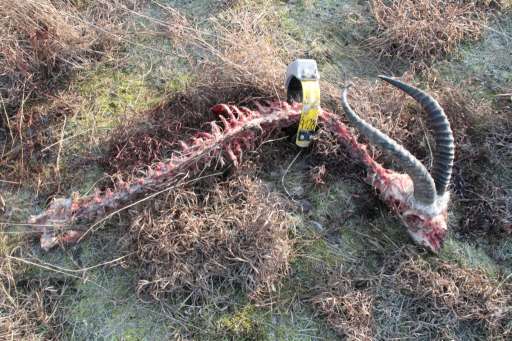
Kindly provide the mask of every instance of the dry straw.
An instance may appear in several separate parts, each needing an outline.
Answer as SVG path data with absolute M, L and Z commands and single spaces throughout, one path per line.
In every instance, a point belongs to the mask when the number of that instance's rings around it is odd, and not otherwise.
M 437 259 L 425 260 L 420 256 L 400 251 L 385 260 L 383 265 L 375 275 L 366 274 L 367 269 L 361 269 L 363 275 L 356 272 L 346 273 L 337 268 L 324 284 L 318 286 L 312 300 L 316 308 L 336 332 L 353 340 L 390 339 L 405 335 L 420 338 L 429 338 L 442 339 L 463 333 L 469 338 L 478 338 L 484 335 L 491 339 L 509 339 L 512 334 L 512 312 L 510 308 L 512 301 L 511 288 L 505 279 L 494 279 L 482 270 L 471 269 Z
M 181 294 L 190 295 L 192 302 L 200 301 L 222 288 L 240 288 L 253 298 L 272 291 L 279 285 L 279 281 L 287 273 L 292 252 L 293 241 L 289 236 L 289 229 L 293 226 L 293 222 L 286 210 L 286 203 L 279 195 L 269 192 L 261 182 L 246 177 L 234 178 L 226 183 L 205 183 L 191 190 L 181 189 L 135 216 L 129 232 L 135 240 L 137 254 L 135 259 L 139 264 L 140 274 L 139 291 L 146 292 L 159 299 L 165 294 Z
M 452 52 L 463 41 L 480 39 L 485 18 L 482 8 L 471 2 L 466 2 L 446 0 L 397 0 L 393 1 L 371 0 L 371 6 L 372 12 L 378 27 L 375 37 L 370 37 L 367 42 L 372 49 L 376 50 L 379 56 L 403 59 L 415 63 L 429 63 L 434 60 L 441 58 Z

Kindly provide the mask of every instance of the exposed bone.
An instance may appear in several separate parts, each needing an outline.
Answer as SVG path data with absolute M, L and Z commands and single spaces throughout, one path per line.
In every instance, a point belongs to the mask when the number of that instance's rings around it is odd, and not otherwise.
M 41 246 L 47 250 L 61 243 L 74 242 L 79 239 L 80 232 L 71 228 L 80 221 L 93 221 L 147 193 L 153 193 L 156 188 L 171 184 L 178 179 L 179 174 L 188 173 L 193 176 L 206 167 L 215 157 L 222 162 L 225 157 L 238 160 L 242 152 L 257 147 L 254 143 L 255 137 L 269 134 L 276 129 L 288 127 L 298 122 L 300 115 L 300 104 L 290 105 L 284 102 L 275 102 L 264 105 L 256 102 L 257 111 L 221 104 L 213 107 L 212 112 L 225 117 L 231 129 L 221 130 L 216 124 L 212 124 L 212 132 L 195 134 L 201 137 L 201 143 L 183 143 L 181 149 L 171 156 L 170 160 L 158 163 L 151 168 L 152 172 L 145 177 L 133 179 L 129 182 L 117 182 L 113 190 L 82 197 L 73 196 L 69 198 L 54 200 L 47 209 L 40 214 L 30 218 L 30 223 L 41 226 Z M 358 143 L 356 138 L 338 116 L 322 110 L 318 124 L 334 134 L 340 143 L 344 145 L 352 156 L 360 160 L 368 170 L 368 181 L 380 194 L 384 202 L 388 204 L 392 210 L 398 214 L 410 232 L 414 230 L 413 238 L 435 252 L 439 249 L 446 232 L 446 219 L 447 199 L 433 210 L 431 206 L 422 205 L 414 200 L 413 183 L 411 177 L 384 168 L 369 155 L 365 145 Z M 55 231 L 59 229 L 66 231 L 59 236 Z M 425 236 L 418 241 L 417 235 Z
M 420 203 L 431 204 L 435 201 L 436 194 L 435 187 L 435 182 L 424 165 L 415 157 L 398 143 L 394 140 L 359 117 L 352 109 L 348 103 L 347 97 L 348 87 L 342 92 L 342 103 L 344 111 L 351 122 L 360 132 L 370 140 L 370 142 L 379 146 L 386 151 L 391 154 L 413 180 L 414 186 L 415 197 Z
M 68 239 L 56 237 L 55 230 L 65 230 L 69 232 L 71 227 L 79 221 L 91 221 L 132 201 L 144 193 L 151 193 L 157 188 L 175 181 L 180 174 L 188 173 L 191 177 L 200 171 L 207 165 L 209 160 L 226 156 L 235 163 L 239 162 L 236 152 L 241 152 L 241 145 L 236 140 L 244 141 L 243 146 L 248 147 L 253 146 L 255 133 L 259 131 L 266 133 L 275 129 L 287 127 L 298 121 L 300 114 L 299 103 L 292 107 L 279 103 L 274 103 L 265 115 L 247 110 L 241 110 L 233 106 L 219 105 L 213 107 L 212 111 L 219 115 L 226 115 L 229 122 L 230 129 L 221 130 L 215 122 L 211 122 L 212 132 L 200 134 L 204 141 L 198 144 L 195 138 L 188 142 L 180 141 L 181 149 L 174 153 L 168 161 L 158 163 L 149 170 L 145 177 L 132 179 L 129 184 L 123 183 L 115 184 L 113 189 L 108 189 L 103 192 L 97 192 L 91 195 L 82 197 L 74 196 L 70 198 L 54 200 L 46 210 L 40 214 L 30 218 L 28 222 L 39 226 L 42 234 L 41 245 L 43 249 L 47 250 Z M 73 235 L 80 234 L 79 230 L 71 230 Z M 239 113 L 238 117 L 233 116 L 232 111 Z
M 401 174 L 385 168 L 373 159 L 368 152 L 366 146 L 357 142 L 357 139 L 343 123 L 333 114 L 324 111 L 320 117 L 320 122 L 326 130 L 331 131 L 342 145 L 346 147 L 353 157 L 359 159 L 366 166 L 368 175 L 367 180 L 370 185 L 378 191 L 382 199 L 394 212 L 398 214 L 413 239 L 418 243 L 423 245 L 433 252 L 438 252 L 446 235 L 447 229 L 447 212 L 449 197 L 448 193 L 438 197 L 433 204 L 425 205 L 414 199 L 414 187 L 412 178 L 406 174 Z
M 449 199 L 448 187 L 453 165 L 454 153 L 454 138 L 447 118 L 442 108 L 430 95 L 412 86 L 395 79 L 384 76 L 378 76 L 382 79 L 402 90 L 419 102 L 429 116 L 429 124 L 434 132 L 436 143 L 436 149 L 434 157 L 433 177 L 427 170 L 425 166 L 403 147 L 391 138 L 360 118 L 350 107 L 347 97 L 348 87 L 344 89 L 342 96 L 342 104 L 346 115 L 349 119 L 370 142 L 378 145 L 391 154 L 405 170 L 410 177 L 412 181 L 407 181 L 403 178 L 393 176 L 393 186 L 399 183 L 401 184 L 401 192 L 406 193 L 414 192 L 413 196 L 398 198 L 395 205 L 404 224 L 408 227 L 408 231 L 416 242 L 423 244 L 433 251 L 438 251 L 445 236 L 447 228 L 447 210 Z M 379 188 L 385 202 L 396 197 L 395 191 L 384 188 L 385 184 L 373 183 L 374 187 Z

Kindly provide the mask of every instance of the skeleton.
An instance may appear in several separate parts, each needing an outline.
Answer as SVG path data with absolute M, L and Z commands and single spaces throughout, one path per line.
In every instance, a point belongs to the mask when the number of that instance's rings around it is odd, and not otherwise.
M 127 182 L 118 180 L 113 188 L 87 196 L 56 199 L 41 214 L 31 217 L 29 223 L 39 226 L 41 233 L 41 247 L 46 250 L 60 244 L 73 243 L 84 237 L 84 231 L 68 228 L 84 221 L 92 221 L 118 209 L 144 195 L 188 177 L 192 178 L 217 161 L 223 165 L 227 159 L 236 166 L 240 161 L 244 152 L 255 148 L 257 138 L 265 138 L 274 130 L 288 127 L 297 123 L 300 117 L 301 103 L 272 102 L 264 104 L 256 103 L 256 110 L 222 104 L 214 106 L 212 110 L 219 118 L 220 123 L 211 122 L 211 131 L 198 133 L 186 143 L 182 141 L 180 150 L 176 151 L 168 161 L 158 163 L 148 169 L 143 176 Z M 348 88 L 343 89 L 342 105 L 348 119 L 369 141 L 390 153 L 407 174 L 401 174 L 383 167 L 370 156 L 365 145 L 358 142 L 356 137 L 335 114 L 322 110 L 319 119 L 319 124 L 334 135 L 353 157 L 357 158 L 366 166 L 368 173 L 367 181 L 378 191 L 382 199 L 401 219 L 414 241 L 434 252 L 439 252 L 447 231 L 447 211 L 449 199 L 448 187 L 454 156 L 453 136 L 446 116 L 437 102 L 424 92 L 395 79 L 378 76 L 410 95 L 421 104 L 429 116 L 429 124 L 433 130 L 437 149 L 434 154 L 434 161 L 431 175 L 419 161 L 399 144 L 360 118 L 351 108 L 347 99 Z
M 449 122 L 443 110 L 436 100 L 421 90 L 395 79 L 384 76 L 378 76 L 383 80 L 403 91 L 420 103 L 428 115 L 428 123 L 433 132 L 436 145 L 433 162 L 432 173 L 429 173 L 425 166 L 401 145 L 360 118 L 351 108 L 347 99 L 348 88 L 343 89 L 342 102 L 343 108 L 349 120 L 370 142 L 379 146 L 391 154 L 405 171 L 406 175 L 383 169 L 380 165 L 375 165 L 374 161 L 370 159 L 365 161 L 366 155 L 361 158 L 373 173 L 372 186 L 379 190 L 382 198 L 400 217 L 414 241 L 435 252 L 439 251 L 447 232 L 447 212 L 449 200 L 448 186 L 451 178 L 454 156 L 454 138 Z

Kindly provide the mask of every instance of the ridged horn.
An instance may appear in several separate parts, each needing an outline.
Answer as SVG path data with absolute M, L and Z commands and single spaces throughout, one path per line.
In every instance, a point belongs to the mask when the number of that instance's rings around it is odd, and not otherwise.
M 347 95 L 349 86 L 343 90 L 342 99 L 342 106 L 350 122 L 359 130 L 361 134 L 367 137 L 370 142 L 381 147 L 393 156 L 399 164 L 411 178 L 414 184 L 414 196 L 417 201 L 427 204 L 432 204 L 436 198 L 435 183 L 425 166 L 408 151 L 394 140 L 371 125 L 359 117 L 352 109 L 348 103 Z
M 434 157 L 431 173 L 435 183 L 437 194 L 440 195 L 444 194 L 448 188 L 452 172 L 455 149 L 453 134 L 447 117 L 442 108 L 435 99 L 425 92 L 399 80 L 380 75 L 378 77 L 401 90 L 419 102 L 428 115 L 428 123 L 430 128 L 433 132 L 436 146 L 433 157 Z

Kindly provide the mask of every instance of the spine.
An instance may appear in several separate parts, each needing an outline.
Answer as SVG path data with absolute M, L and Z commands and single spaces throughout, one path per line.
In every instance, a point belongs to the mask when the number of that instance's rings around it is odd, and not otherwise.
M 300 116 L 300 104 L 289 105 L 284 102 L 273 102 L 266 105 L 256 104 L 257 110 L 251 110 L 247 108 L 221 104 L 215 106 L 210 110 L 219 117 L 219 121 L 210 123 L 211 127 L 210 132 L 200 132 L 186 142 L 180 142 L 180 149 L 173 154 L 169 160 L 155 164 L 147 170 L 143 176 L 127 181 L 118 180 L 112 188 L 86 196 L 55 199 L 45 211 L 30 218 L 28 222 L 39 227 L 42 233 L 41 244 L 45 251 L 62 242 L 72 243 L 81 237 L 80 231 L 64 229 L 82 221 L 91 221 L 119 208 L 124 204 L 133 201 L 137 198 L 158 188 L 172 183 L 187 176 L 195 176 L 214 162 L 224 165 L 227 160 L 237 166 L 244 151 L 254 149 L 256 140 L 269 134 L 276 129 L 285 128 L 297 122 Z M 55 232 L 60 229 L 64 232 L 58 237 Z
M 81 231 L 70 229 L 74 225 L 83 221 L 92 221 L 120 208 L 125 204 L 135 201 L 137 198 L 189 176 L 193 177 L 214 164 L 224 165 L 227 160 L 237 166 L 244 151 L 254 150 L 256 141 L 267 136 L 274 130 L 288 127 L 297 123 L 300 117 L 300 104 L 289 105 L 285 102 L 274 102 L 263 105 L 256 103 L 257 110 L 223 104 L 216 105 L 210 110 L 219 117 L 219 121 L 210 123 L 211 127 L 210 132 L 199 132 L 187 142 L 180 142 L 180 148 L 167 161 L 158 163 L 149 168 L 142 177 L 135 178 L 129 181 L 118 180 L 112 188 L 86 196 L 55 199 L 45 211 L 30 218 L 29 223 L 39 226 L 42 235 L 41 246 L 47 250 L 61 243 L 73 243 L 82 237 Z M 362 162 L 368 170 L 368 181 L 380 194 L 383 200 L 398 214 L 410 205 L 409 199 L 413 191 L 411 179 L 407 175 L 394 172 L 383 167 L 370 156 L 365 145 L 358 142 L 356 137 L 336 115 L 326 111 L 321 111 L 319 124 L 335 135 L 339 143 L 343 144 L 351 155 Z

